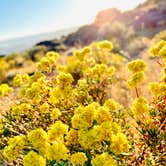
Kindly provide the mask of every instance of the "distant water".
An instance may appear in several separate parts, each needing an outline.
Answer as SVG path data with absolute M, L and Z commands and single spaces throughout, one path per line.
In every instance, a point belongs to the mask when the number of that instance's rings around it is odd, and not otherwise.
M 17 38 L 5 40 L 4 41 L 0 41 L 0 56 L 10 54 L 14 52 L 20 52 L 30 48 L 36 44 L 37 43 L 45 40 L 49 40 L 57 38 L 60 38 L 62 36 L 68 35 L 68 34 L 73 32 L 77 30 L 79 28 L 77 27 L 73 27 L 75 28 L 70 28 L 57 31 L 56 32 L 44 33 L 36 35 L 29 36 Z

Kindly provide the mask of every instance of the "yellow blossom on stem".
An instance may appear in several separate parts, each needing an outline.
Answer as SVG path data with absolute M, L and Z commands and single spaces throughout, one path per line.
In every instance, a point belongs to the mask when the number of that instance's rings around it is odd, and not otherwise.
M 112 43 L 110 41 L 106 40 L 102 41 L 101 40 L 98 44 L 99 48 L 104 49 L 106 49 L 111 50 L 113 47 Z
M 72 124 L 72 127 L 76 129 L 85 129 L 91 127 L 93 125 L 94 117 L 95 110 L 95 106 L 93 103 L 85 107 L 83 107 L 81 106 L 76 109 L 75 112 L 75 113 L 71 120 Z
M 148 113 L 150 108 L 149 107 L 149 106 L 146 99 L 142 96 L 138 97 L 140 98 L 135 99 L 132 105 L 132 108 L 131 108 L 135 116 L 139 117 L 145 113 Z
M 95 119 L 99 125 L 100 124 L 103 122 L 110 121 L 112 120 L 111 115 L 108 108 L 106 107 L 100 107 L 99 109 L 95 111 L 95 116 L 94 114 L 95 117 Z
M 46 159 L 44 158 L 40 155 L 33 151 L 31 151 L 23 158 L 23 162 L 24 166 L 46 166 Z
M 49 107 L 50 107 L 48 103 L 46 102 L 42 104 L 39 108 L 40 112 L 43 113 L 49 112 Z
M 59 109 L 58 108 L 54 108 L 51 112 L 50 115 L 52 120 L 57 120 L 60 115 L 61 117 L 61 113 Z
M 2 96 L 3 97 L 9 95 L 12 91 L 13 93 L 13 89 L 11 86 L 10 88 L 8 84 L 1 84 L 0 87 L 0 96 Z
M 26 83 L 28 83 L 29 79 L 30 79 L 28 74 L 24 73 L 26 74 L 18 74 L 14 77 L 13 81 L 13 85 L 16 86 L 20 86 Z
M 126 137 L 123 133 L 117 133 L 117 134 L 112 136 L 110 148 L 115 154 L 120 154 L 124 152 L 128 152 L 129 147 L 129 143 Z
M 95 158 L 94 157 L 91 161 L 92 166 L 118 166 L 117 162 L 113 159 L 112 159 L 111 155 L 110 155 L 107 153 L 103 153 L 99 155 L 98 154 Z
M 150 55 L 154 56 L 158 56 L 162 58 L 166 58 L 166 41 L 164 40 L 162 40 L 159 42 L 149 50 Z
M 34 130 L 29 133 L 28 134 L 28 140 L 31 141 L 32 144 L 35 149 L 39 151 L 40 154 L 44 155 L 46 150 L 47 149 L 49 145 L 47 141 L 48 141 L 48 137 L 46 132 L 41 128 Z
M 85 154 L 86 153 L 81 152 L 77 152 L 77 153 L 72 154 L 70 158 L 70 160 L 73 165 L 84 166 L 85 162 L 88 160 Z
M 72 84 L 73 80 L 73 78 L 71 74 L 67 73 L 63 73 L 61 72 L 56 78 L 56 80 L 57 84 L 61 86 L 62 87 L 64 87 Z
M 65 124 L 60 121 L 56 121 L 53 125 L 51 125 L 50 129 L 48 131 L 48 138 L 50 142 L 58 141 L 56 140 L 59 139 L 61 136 L 63 138 L 64 135 L 68 133 L 68 127 L 69 129 L 68 125 Z
M 69 145 L 77 145 L 78 143 L 78 131 L 71 128 L 66 137 L 65 136 L 66 140 L 66 144 Z
M 151 82 L 149 85 L 149 89 L 152 94 L 156 97 L 158 97 L 163 94 L 163 95 L 166 94 L 166 84 L 165 83 Z
M 50 146 L 47 151 L 47 155 L 46 155 L 49 160 L 56 160 L 56 162 L 59 162 L 61 160 L 66 160 L 69 156 L 69 151 L 65 146 L 63 143 L 59 142 L 60 143 L 56 143 Z
M 146 71 L 145 70 L 147 65 L 146 64 L 143 60 L 139 59 L 135 59 L 137 60 L 134 60 L 128 63 L 127 66 L 128 70 L 133 73 L 140 72 Z
M 15 160 L 19 155 L 20 153 L 23 149 L 27 142 L 26 137 L 26 136 L 21 135 L 19 136 L 15 136 L 14 138 L 10 138 L 9 140 L 9 144 L 6 148 L 5 146 L 4 152 L 4 156 L 11 161 Z
M 106 107 L 111 111 L 119 110 L 121 107 L 121 105 L 113 99 L 109 98 L 111 99 L 106 100 L 104 104 L 105 108 Z
M 132 88 L 136 88 L 138 84 L 142 82 L 144 80 L 144 76 L 143 72 L 138 72 L 133 75 L 131 77 L 127 82 L 129 87 Z

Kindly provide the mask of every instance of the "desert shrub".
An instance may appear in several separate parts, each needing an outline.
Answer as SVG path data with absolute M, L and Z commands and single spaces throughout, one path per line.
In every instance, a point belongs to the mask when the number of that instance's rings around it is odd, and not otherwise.
M 74 52 L 72 56 L 68 58 L 66 65 L 58 65 L 59 54 L 54 52 L 48 52 L 37 64 L 38 68 L 32 76 L 22 75 L 17 75 L 13 81 L 13 86 L 17 87 L 17 99 L 15 103 L 8 112 L 4 113 L 0 119 L 1 149 L 1 157 L 4 163 L 6 163 L 29 166 L 33 165 L 50 166 L 57 165 L 61 166 L 64 165 L 106 166 L 127 165 L 160 165 L 164 164 L 164 152 L 165 140 L 164 136 L 165 122 L 166 87 L 165 76 L 165 57 L 164 52 L 166 44 L 162 41 L 151 49 L 151 54 L 164 58 L 161 67 L 164 69 L 162 79 L 158 82 L 150 83 L 149 88 L 154 95 L 154 99 L 151 103 L 138 91 L 137 87 L 141 85 L 147 65 L 143 60 L 139 59 L 127 63 L 127 67 L 131 75 L 127 82 L 129 87 L 136 92 L 136 97 L 129 108 L 125 108 L 119 103 L 109 96 L 109 87 L 115 85 L 116 65 L 117 61 L 110 61 L 115 55 L 110 52 L 113 47 L 111 43 L 107 41 L 100 41 L 82 49 Z

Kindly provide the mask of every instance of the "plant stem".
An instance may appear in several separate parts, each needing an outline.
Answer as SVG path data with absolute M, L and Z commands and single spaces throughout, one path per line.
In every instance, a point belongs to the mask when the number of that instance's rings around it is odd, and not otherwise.
M 139 97 L 139 95 L 137 87 L 135 87 L 135 90 L 137 98 Z
M 159 60 L 157 60 L 157 62 L 162 68 L 163 66 Z

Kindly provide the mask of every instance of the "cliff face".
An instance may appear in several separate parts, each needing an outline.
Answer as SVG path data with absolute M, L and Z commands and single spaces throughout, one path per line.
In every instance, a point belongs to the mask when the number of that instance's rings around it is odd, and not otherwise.
M 142 35 L 147 37 L 151 37 L 153 36 L 160 31 L 165 29 L 166 27 L 166 5 L 165 0 L 149 0 L 145 2 L 145 3 L 130 11 L 124 12 L 122 12 L 114 8 L 105 10 L 98 13 L 94 22 L 90 25 L 84 26 L 74 33 L 66 37 L 65 44 L 69 45 L 73 45 L 78 43 L 84 45 L 88 44 L 93 41 L 96 40 L 100 39 L 101 37 L 99 32 L 101 28 L 107 24 L 112 24 L 117 21 L 126 25 L 127 27 L 132 26 L 138 35 Z M 150 30 L 151 31 L 147 32 L 149 28 Z
M 95 20 L 95 24 L 100 26 L 108 22 L 112 22 L 119 18 L 122 14 L 121 11 L 115 8 L 111 8 L 113 9 L 107 9 L 102 11 L 98 13 Z

